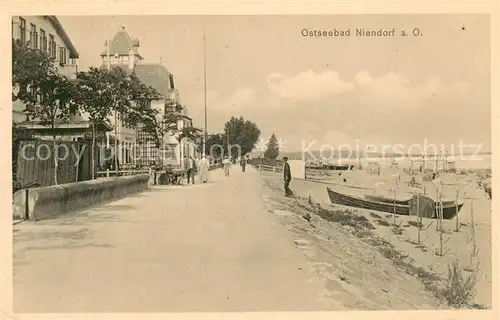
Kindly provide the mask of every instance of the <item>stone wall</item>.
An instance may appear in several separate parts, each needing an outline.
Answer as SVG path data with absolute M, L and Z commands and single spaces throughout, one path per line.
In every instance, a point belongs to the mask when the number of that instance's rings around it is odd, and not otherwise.
M 14 219 L 19 219 L 40 220 L 56 216 L 93 205 L 120 198 L 132 193 L 136 193 L 148 189 L 150 182 L 150 177 L 147 173 L 138 175 L 109 178 L 64 184 L 56 186 L 51 186 L 29 189 L 27 194 L 25 189 L 17 191 L 14 195 L 13 212 Z

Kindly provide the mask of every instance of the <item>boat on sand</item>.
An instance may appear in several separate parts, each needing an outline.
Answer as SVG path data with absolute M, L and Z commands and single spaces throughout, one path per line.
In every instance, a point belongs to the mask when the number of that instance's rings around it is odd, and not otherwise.
M 436 218 L 436 206 L 440 203 L 438 203 L 429 197 L 421 195 L 417 196 L 414 196 L 407 200 L 395 200 L 377 196 L 365 196 L 364 198 L 335 191 L 328 187 L 327 188 L 328 195 L 332 204 L 336 204 L 363 209 L 392 213 L 399 215 L 418 215 L 425 218 Z M 451 219 L 455 217 L 464 204 L 458 204 L 454 201 L 445 201 L 443 204 L 443 219 Z

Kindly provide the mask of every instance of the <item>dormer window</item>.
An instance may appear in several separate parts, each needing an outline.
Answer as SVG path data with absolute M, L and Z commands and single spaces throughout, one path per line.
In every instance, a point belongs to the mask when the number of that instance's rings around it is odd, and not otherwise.
M 170 87 L 171 89 L 175 89 L 174 81 L 173 76 L 171 73 L 169 76 Z

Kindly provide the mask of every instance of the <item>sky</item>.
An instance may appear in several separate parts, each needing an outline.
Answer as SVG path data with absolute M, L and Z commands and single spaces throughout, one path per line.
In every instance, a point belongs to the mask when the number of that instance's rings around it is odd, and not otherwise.
M 316 150 L 341 144 L 403 145 L 405 149 L 414 144 L 456 145 L 460 143 L 480 145 L 487 153 L 491 148 L 490 69 L 490 40 L 488 16 L 483 15 L 352 15 L 294 16 L 58 16 L 80 55 L 79 70 L 99 65 L 105 42 L 124 26 L 131 37 L 140 40 L 139 51 L 147 62 L 156 63 L 161 61 L 174 76 L 182 103 L 186 105 L 195 125 L 204 128 L 204 74 L 203 33 L 206 37 L 208 132 L 221 132 L 224 123 L 232 116 L 241 116 L 258 124 L 265 142 L 272 132 L 277 135 L 285 152 L 300 151 L 305 147 Z M 301 35 L 306 30 L 351 30 L 351 37 L 309 37 Z M 379 37 L 355 37 L 356 28 L 368 30 L 395 30 L 395 36 Z M 413 36 L 413 28 L 418 28 L 420 35 Z M 400 35 L 403 29 L 410 35 L 404 37 Z

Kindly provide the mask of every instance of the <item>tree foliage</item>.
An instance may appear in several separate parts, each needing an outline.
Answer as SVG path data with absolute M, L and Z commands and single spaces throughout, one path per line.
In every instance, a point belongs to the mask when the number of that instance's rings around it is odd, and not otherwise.
M 47 75 L 57 74 L 57 68 L 47 53 L 43 53 L 38 50 L 34 50 L 24 45 L 18 40 L 12 40 L 12 101 L 20 100 L 24 102 L 24 101 L 33 99 L 33 95 L 29 88 L 36 88 L 39 81 L 43 81 Z
M 222 134 L 207 134 L 207 139 L 205 143 L 205 154 L 209 155 L 214 158 L 221 158 L 223 155 L 225 143 L 225 141 Z
M 278 140 L 275 134 L 273 132 L 267 144 L 267 148 L 264 153 L 265 158 L 274 160 L 278 158 L 279 154 L 279 145 Z
M 74 90 L 74 84 L 66 77 L 58 74 L 58 70 L 53 61 L 46 53 L 28 48 L 18 42 L 13 42 L 13 56 L 12 61 L 13 67 L 12 82 L 13 90 L 12 101 L 19 100 L 25 104 L 25 112 L 31 120 L 36 119 L 40 121 L 38 123 L 51 129 L 54 145 L 53 155 L 54 159 L 54 182 L 57 186 L 57 174 L 58 158 L 57 154 L 58 146 L 55 129 L 61 124 L 69 121 L 70 116 L 76 114 L 77 110 L 77 105 L 73 102 Z
M 259 139 L 261 132 L 257 125 L 253 121 L 246 120 L 242 117 L 237 118 L 233 116 L 225 125 L 224 129 L 225 137 L 223 144 L 227 147 L 227 140 L 229 140 L 229 144 L 233 146 L 236 145 L 240 147 L 241 151 L 241 156 L 247 154 L 253 150 L 256 144 Z

